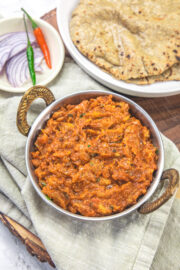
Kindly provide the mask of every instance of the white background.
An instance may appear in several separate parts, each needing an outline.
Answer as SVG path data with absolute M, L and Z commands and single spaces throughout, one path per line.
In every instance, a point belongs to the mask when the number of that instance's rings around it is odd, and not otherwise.
M 1 15 L 6 18 L 7 17 L 8 18 L 9 17 L 22 15 L 21 8 L 22 7 L 26 9 L 33 17 L 39 17 L 43 15 L 49 11 L 50 10 L 55 8 L 56 6 L 56 0 L 0 0 L 0 15 Z
M 0 270 L 50 270 L 54 269 L 47 264 L 39 262 L 36 258 L 31 256 L 28 252 L 24 246 L 20 241 L 20 240 L 13 236 L 4 225 L 0 221 Z M 34 17 L 39 17 L 56 7 L 56 0 L 0 0 L 0 15 L 5 18 L 22 15 L 20 8 L 23 7 Z

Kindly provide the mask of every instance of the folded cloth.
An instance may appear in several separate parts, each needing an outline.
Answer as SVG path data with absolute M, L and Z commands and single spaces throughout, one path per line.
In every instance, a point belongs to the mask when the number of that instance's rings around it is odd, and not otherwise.
M 111 221 L 95 222 L 80 221 L 66 216 L 59 213 L 44 203 L 34 190 L 27 175 L 24 154 L 26 138 L 18 132 L 16 125 L 16 115 L 17 109 L 21 96 L 0 92 L 0 138 L 1 136 L 0 151 L 1 160 L 0 167 L 0 206 L 0 210 L 17 220 L 32 231 L 36 232 L 43 242 L 56 266 L 59 269 L 67 270 L 71 269 L 76 270 L 117 270 L 121 269 L 126 270 L 132 269 L 134 270 L 149 270 L 156 252 L 173 202 L 173 198 L 153 213 L 148 215 L 141 215 L 136 211 L 128 216 Z M 63 69 L 58 77 L 49 86 L 57 99 L 73 92 L 77 92 L 81 90 L 102 89 L 106 89 L 88 76 L 70 59 L 67 57 Z M 165 169 L 172 167 L 178 169 L 180 168 L 180 157 L 179 152 L 174 144 L 168 139 L 162 136 L 165 150 Z M 28 115 L 28 119 L 30 123 L 44 107 L 43 101 L 38 100 L 32 105 Z M 18 209 L 14 209 L 11 204 L 7 201 L 7 196 Z
M 180 255 L 179 257 L 180 251 L 180 201 L 179 199 L 175 199 L 167 222 L 162 236 L 160 241 L 159 246 L 154 258 L 151 268 L 151 270 L 179 270 L 180 268 Z

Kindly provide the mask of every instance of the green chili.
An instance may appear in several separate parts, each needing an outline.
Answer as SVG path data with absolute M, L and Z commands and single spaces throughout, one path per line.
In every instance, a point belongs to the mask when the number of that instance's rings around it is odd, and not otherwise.
M 25 19 L 25 16 L 23 16 L 24 23 L 27 37 L 27 47 L 26 52 L 28 64 L 30 75 L 34 86 L 36 83 L 36 76 L 34 66 L 34 52 L 32 47 L 30 41 L 28 34 L 27 27 Z

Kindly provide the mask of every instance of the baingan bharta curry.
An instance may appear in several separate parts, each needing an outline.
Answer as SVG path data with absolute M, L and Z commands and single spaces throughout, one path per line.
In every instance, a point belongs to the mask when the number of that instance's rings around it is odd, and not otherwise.
M 157 167 L 157 155 L 156 148 L 152 143 L 150 137 L 150 132 L 147 127 L 143 126 L 140 121 L 131 115 L 129 105 L 125 102 L 121 102 L 113 101 L 112 96 L 110 95 L 88 100 L 83 100 L 79 105 L 65 105 L 55 112 L 47 122 L 45 127 L 41 130 L 35 142 L 35 148 L 31 155 L 39 185 L 45 195 L 55 203 L 61 207 L 71 212 L 86 216 L 97 217 L 109 215 L 120 212 L 129 206 L 135 204 L 140 196 L 145 194 L 153 178 L 153 174 Z

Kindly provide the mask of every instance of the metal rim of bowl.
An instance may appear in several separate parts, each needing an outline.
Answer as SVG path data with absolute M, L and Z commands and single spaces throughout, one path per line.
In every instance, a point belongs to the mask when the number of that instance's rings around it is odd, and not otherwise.
M 62 214 L 75 218 L 82 220 L 89 221 L 102 221 L 109 220 L 122 217 L 131 213 L 139 208 L 143 204 L 152 196 L 156 189 L 158 185 L 163 171 L 164 165 L 164 150 L 162 141 L 160 133 L 156 125 L 152 119 L 149 115 L 143 108 L 133 101 L 119 94 L 114 93 L 109 91 L 97 90 L 88 90 L 86 91 L 81 91 L 67 95 L 55 101 L 43 110 L 38 116 L 34 122 L 29 133 L 26 144 L 25 155 L 27 171 L 30 178 L 32 184 L 38 194 L 47 204 L 55 209 Z M 30 159 L 30 148 L 33 143 L 32 139 L 33 140 L 35 136 L 40 129 L 38 129 L 38 125 L 42 126 L 41 122 L 44 123 L 50 118 L 51 113 L 57 110 L 52 109 L 56 107 L 70 98 L 81 96 L 81 99 L 83 95 L 95 95 L 99 96 L 106 95 L 111 95 L 115 98 L 120 99 L 126 102 L 135 108 L 140 112 L 151 125 L 159 145 L 159 153 L 158 168 L 156 172 L 156 175 L 146 193 L 137 203 L 122 211 L 122 212 L 107 216 L 97 217 L 89 217 L 76 214 L 70 212 L 62 208 L 46 198 L 46 197 L 42 192 L 36 180 L 34 179 L 32 165 Z

